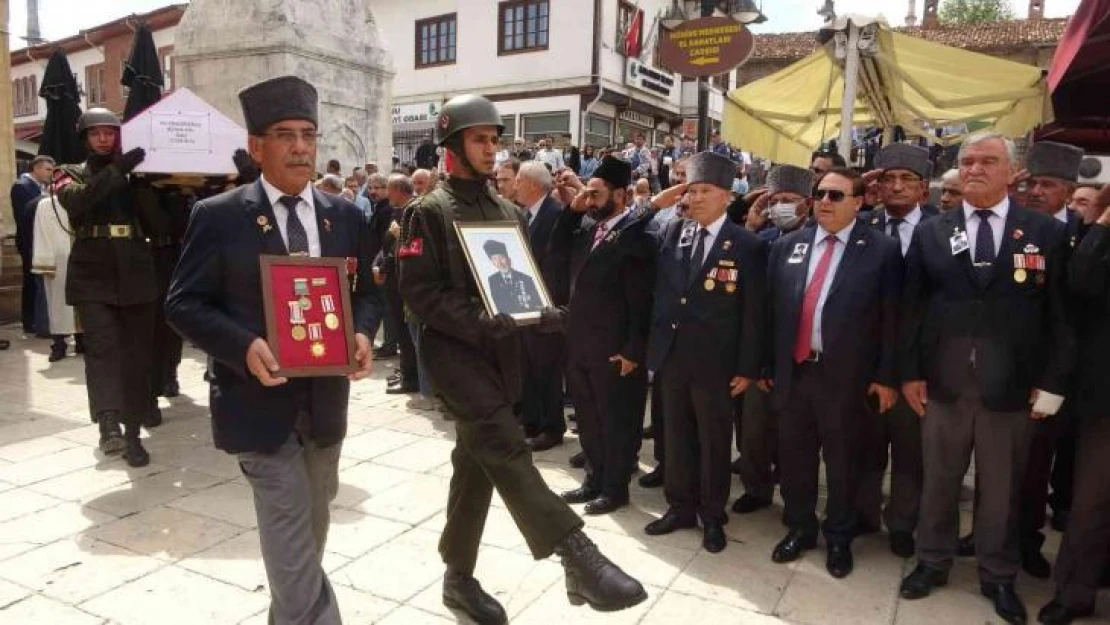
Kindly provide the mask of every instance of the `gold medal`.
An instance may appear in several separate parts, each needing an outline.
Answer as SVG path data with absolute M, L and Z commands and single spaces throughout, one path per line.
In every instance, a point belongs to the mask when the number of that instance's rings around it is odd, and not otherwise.
M 306 296 L 301 296 L 298 301 L 300 308 L 305 311 L 312 309 L 312 304 L 310 298 Z
M 1015 270 L 1013 275 L 1015 282 L 1020 284 L 1025 282 L 1027 278 L 1027 273 L 1025 269 L 1019 268 Z
M 313 357 L 318 358 L 322 358 L 326 353 L 325 345 L 321 342 L 316 342 L 311 345 L 310 352 Z
M 324 319 L 325 326 L 330 330 L 334 330 L 338 329 L 339 325 L 339 321 L 337 315 L 334 313 L 328 313 Z
M 704 287 L 706 291 L 711 291 L 715 288 L 716 282 L 712 279 L 707 279 L 704 283 Z
M 291 334 L 292 338 L 296 341 L 303 341 L 306 337 L 307 333 L 303 325 L 294 325 L 291 330 Z
M 732 282 L 728 282 L 730 283 L 727 283 L 725 288 L 728 293 L 732 293 L 736 291 L 736 284 Z

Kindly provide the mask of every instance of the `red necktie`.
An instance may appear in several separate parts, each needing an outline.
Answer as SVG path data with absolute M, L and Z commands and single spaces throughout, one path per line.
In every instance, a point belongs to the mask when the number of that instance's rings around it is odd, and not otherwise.
M 801 316 L 797 332 L 794 356 L 796 362 L 800 363 L 808 359 L 812 350 L 811 342 L 816 310 L 835 250 L 837 239 L 834 235 L 829 235 L 825 238 L 826 246 L 817 266 L 812 280 L 805 291 Z
M 600 244 L 607 234 L 608 228 L 608 222 L 600 222 L 597 226 L 592 246 L 591 247 L 591 251 L 597 247 Z

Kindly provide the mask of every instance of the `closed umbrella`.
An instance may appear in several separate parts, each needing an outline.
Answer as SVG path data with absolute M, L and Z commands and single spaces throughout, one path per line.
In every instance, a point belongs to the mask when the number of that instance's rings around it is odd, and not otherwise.
M 85 149 L 76 132 L 76 125 L 81 114 L 79 90 L 66 56 L 61 50 L 56 50 L 49 59 L 38 95 L 46 100 L 47 111 L 38 154 L 52 157 L 57 163 L 78 163 L 85 159 Z
M 156 48 L 151 31 L 145 23 L 138 26 L 128 61 L 125 63 L 121 83 L 129 89 L 124 112 L 124 121 L 128 120 L 161 99 L 164 79 Z

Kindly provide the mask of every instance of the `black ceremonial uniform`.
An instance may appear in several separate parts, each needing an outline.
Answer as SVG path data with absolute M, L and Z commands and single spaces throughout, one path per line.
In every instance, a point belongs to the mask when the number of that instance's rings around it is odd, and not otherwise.
M 511 204 L 493 194 L 484 180 L 450 179 L 413 204 L 414 211 L 398 250 L 401 295 L 419 322 L 422 354 L 433 384 L 456 419 L 458 439 L 452 455 L 453 472 L 448 498 L 447 519 L 438 548 L 449 570 L 472 574 L 494 487 L 499 492 L 536 558 L 547 558 L 565 537 L 584 523 L 556 494 L 550 491 L 534 465 L 513 409 L 520 397 L 520 343 L 518 335 L 497 338 L 485 329 L 483 304 L 453 223 L 519 220 L 519 213 Z
M 115 164 L 98 164 L 91 160 L 83 164 L 61 166 L 62 172 L 72 180 L 58 191 L 58 200 L 67 212 L 75 237 L 69 260 L 66 293 L 67 304 L 75 307 L 85 331 L 85 363 L 90 412 L 95 422 L 105 412 L 116 412 L 124 424 L 135 428 L 148 413 L 151 403 L 151 351 L 158 291 L 150 245 L 145 238 L 141 213 L 149 213 L 151 208 L 138 202 L 126 175 Z
M 497 272 L 487 277 L 492 298 L 497 311 L 506 314 L 514 314 L 540 311 L 543 306 L 534 281 L 530 276 L 515 270 L 511 270 L 507 273 Z

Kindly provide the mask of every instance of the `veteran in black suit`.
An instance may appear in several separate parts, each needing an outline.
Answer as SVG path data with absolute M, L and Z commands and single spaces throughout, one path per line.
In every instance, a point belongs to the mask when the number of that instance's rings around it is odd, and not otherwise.
M 642 429 L 644 400 L 647 389 L 647 370 L 645 363 L 651 311 L 655 253 L 654 239 L 645 232 L 651 216 L 637 216 L 629 205 L 627 188 L 631 179 L 631 164 L 614 157 L 606 157 L 557 222 L 549 255 L 561 279 L 570 284 L 569 310 L 566 321 L 568 350 L 567 378 L 579 425 L 580 439 L 586 458 L 586 478 L 582 486 L 562 495 L 570 503 L 585 503 L 586 514 L 605 514 L 629 504 L 629 483 L 635 470 Z
M 560 332 L 543 332 L 536 328 L 528 328 L 522 332 L 524 358 L 522 404 L 522 421 L 525 428 L 526 441 L 533 451 L 544 451 L 562 443 L 566 427 L 563 408 L 563 372 L 566 360 L 566 336 Z M 527 162 L 520 165 L 514 183 L 514 198 L 523 209 L 530 250 L 555 306 L 566 305 L 567 291 L 565 272 L 553 268 L 548 251 L 556 224 L 564 208 L 551 195 L 553 182 L 551 173 L 543 163 Z
M 784 518 L 790 533 L 773 549 L 772 560 L 789 563 L 816 546 L 818 475 L 822 454 L 825 460 L 828 497 L 823 531 L 827 544 L 827 571 L 838 578 L 848 575 L 854 566 L 850 545 L 856 530 L 855 498 L 859 483 L 859 456 L 866 450 L 870 413 L 885 414 L 897 399 L 897 318 L 903 267 L 897 243 L 856 219 L 866 187 L 862 178 L 848 169 L 835 168 L 821 178 L 815 196 L 815 227 L 799 230 L 775 242 L 769 263 L 769 288 L 772 310 L 771 400 L 779 414 L 780 488 L 785 504 Z
M 252 85 L 240 93 L 252 159 L 260 163 L 262 177 L 256 182 L 195 204 L 166 303 L 168 323 L 208 354 L 215 446 L 235 455 L 253 491 L 263 558 L 272 595 L 271 623 L 340 623 L 338 606 L 321 564 L 328 524 L 328 505 L 337 492 L 339 450 L 346 431 L 349 384 L 347 376 L 285 379 L 273 375 L 279 369 L 267 340 L 259 256 L 293 254 L 354 259 L 357 265 L 351 296 L 359 369 L 350 379 L 364 378 L 370 371 L 370 333 L 382 316 L 370 297 L 374 285 L 370 277 L 369 232 L 363 213 L 350 202 L 320 193 L 311 186 L 316 152 L 317 90 L 299 78 L 287 76 Z
M 922 418 L 924 482 L 917 542 L 918 567 L 902 582 L 901 595 L 908 599 L 920 598 L 946 582 L 956 548 L 958 524 L 957 508 L 962 480 L 974 448 L 978 483 L 975 517 L 975 543 L 982 593 L 993 601 L 997 614 L 1010 623 L 1025 623 L 1026 611 L 1013 585 L 1020 563 L 1018 544 L 1018 499 L 1035 421 L 1057 412 L 1062 404 L 1074 358 L 1075 341 L 1065 306 L 1064 272 L 1066 244 L 1062 226 L 1053 219 L 1016 205 L 1007 195 L 1009 179 L 1015 167 L 1013 143 L 994 133 L 976 133 L 965 139 L 959 158 L 965 205 L 917 227 L 908 257 L 902 316 L 900 361 L 905 399 Z
M 687 160 L 687 218 L 673 220 L 659 232 L 655 300 L 647 363 L 661 389 L 665 417 L 666 465 L 664 488 L 669 507 L 665 515 L 644 528 L 650 536 L 695 526 L 699 517 L 704 529 L 703 544 L 709 552 L 719 552 L 727 546 L 722 526 L 727 520 L 725 509 L 729 492 L 734 398 L 744 392 L 761 371 L 766 271 L 766 244 L 728 219 L 726 214 L 735 167 L 727 158 L 705 151 Z
M 877 532 L 884 521 L 889 533 L 889 543 L 892 553 L 903 558 L 913 557 L 915 550 L 914 533 L 918 521 L 922 481 L 921 430 L 920 419 L 900 396 L 888 413 L 880 415 L 870 411 L 865 413 L 865 452 L 860 454 L 861 466 L 860 482 L 856 500 L 859 533 Z M 896 143 L 882 148 L 875 157 L 875 166 L 880 170 L 878 179 L 882 205 L 869 213 L 861 213 L 860 219 L 875 229 L 897 240 L 903 256 L 908 252 L 914 229 L 921 223 L 937 216 L 937 209 L 923 202 L 927 196 L 931 166 L 928 150 L 915 145 Z M 883 481 L 890 463 L 890 496 L 883 508 Z

